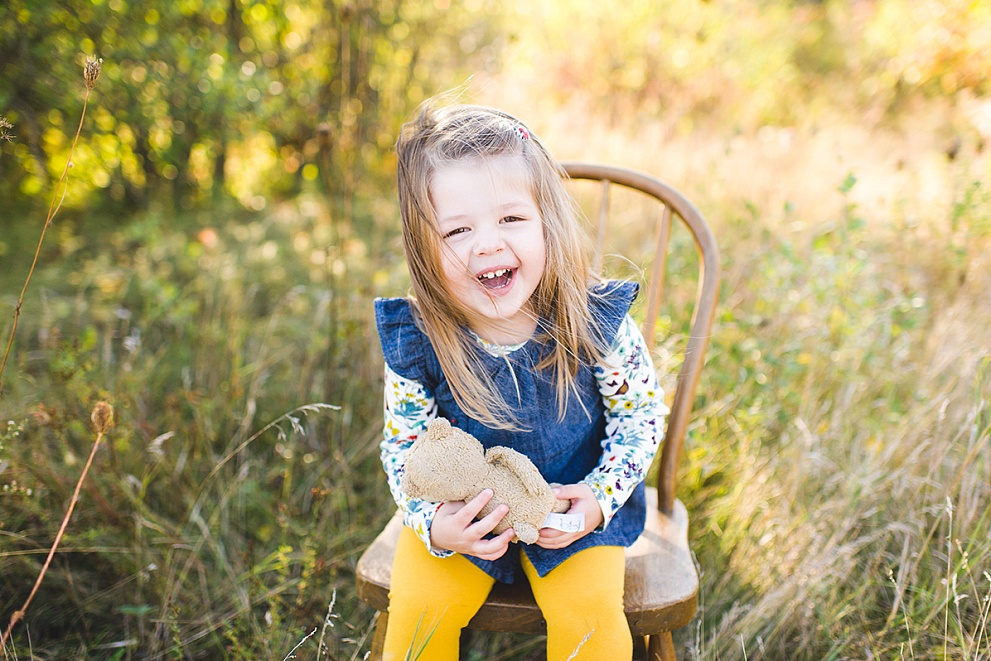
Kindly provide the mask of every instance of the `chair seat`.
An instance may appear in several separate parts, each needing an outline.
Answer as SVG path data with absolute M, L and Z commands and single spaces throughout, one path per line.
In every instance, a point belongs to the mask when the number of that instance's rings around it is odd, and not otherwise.
M 647 636 L 679 628 L 691 622 L 697 608 L 698 578 L 687 542 L 688 519 L 685 507 L 677 500 L 670 516 L 657 511 L 657 489 L 647 487 L 647 518 L 645 530 L 634 544 L 626 549 L 625 612 L 634 636 Z M 485 604 L 470 622 L 469 628 L 493 631 L 510 631 L 524 633 L 546 633 L 546 626 L 526 580 L 511 585 L 496 583 Z M 382 532 L 373 542 L 359 560 L 356 570 L 357 590 L 359 598 L 381 612 L 387 611 L 392 564 L 399 533 L 403 525 L 401 514 L 397 512 Z

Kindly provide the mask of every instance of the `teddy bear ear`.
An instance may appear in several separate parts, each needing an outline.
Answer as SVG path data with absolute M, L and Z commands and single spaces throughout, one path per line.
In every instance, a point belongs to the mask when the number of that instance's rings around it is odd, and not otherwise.
M 446 418 L 438 417 L 430 421 L 428 425 L 428 431 L 435 433 L 443 432 L 451 428 L 450 422 Z
M 496 445 L 485 452 L 485 457 L 488 462 L 494 464 L 502 464 L 516 475 L 526 492 L 532 496 L 544 496 L 549 488 L 546 481 L 532 462 L 524 455 L 512 449 Z

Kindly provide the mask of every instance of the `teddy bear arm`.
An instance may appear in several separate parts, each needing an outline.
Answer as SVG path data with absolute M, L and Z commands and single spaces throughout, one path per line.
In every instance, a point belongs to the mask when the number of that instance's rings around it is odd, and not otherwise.
M 536 542 L 539 536 L 539 529 L 532 524 L 520 521 L 515 521 L 513 524 L 513 530 L 517 538 L 525 544 L 532 544 Z
M 492 447 L 486 453 L 486 459 L 491 463 L 498 463 L 510 470 L 519 480 L 524 489 L 529 495 L 537 497 L 546 495 L 549 489 L 547 482 L 528 458 L 521 454 L 508 448 L 498 447 Z

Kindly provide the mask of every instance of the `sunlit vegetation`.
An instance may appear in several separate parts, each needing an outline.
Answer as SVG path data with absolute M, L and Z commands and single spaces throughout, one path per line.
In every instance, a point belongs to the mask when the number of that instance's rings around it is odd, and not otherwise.
M 443 91 L 516 112 L 560 156 L 642 168 L 681 188 L 713 223 L 723 255 L 724 286 L 678 492 L 688 507 L 702 582 L 698 620 L 675 636 L 681 654 L 688 659 L 991 659 L 991 447 L 991 180 L 989 176 L 991 5 L 963 0 L 518 2 L 227 1 L 9 0 L 0 10 L 0 302 L 5 338 L 55 184 L 64 168 L 83 100 L 82 64 L 87 54 L 103 57 L 103 74 L 91 97 L 64 199 L 26 296 L 0 398 L 0 631 L 32 590 L 93 442 L 90 412 L 101 399 L 113 403 L 116 426 L 105 435 L 53 563 L 2 658 L 286 658 L 362 659 L 375 616 L 353 594 L 353 563 L 392 511 L 378 462 L 380 364 L 371 313 L 371 297 L 405 292 L 390 149 L 399 126 L 425 97 Z M 541 643 L 528 637 L 477 635 L 469 659 L 539 659 Z

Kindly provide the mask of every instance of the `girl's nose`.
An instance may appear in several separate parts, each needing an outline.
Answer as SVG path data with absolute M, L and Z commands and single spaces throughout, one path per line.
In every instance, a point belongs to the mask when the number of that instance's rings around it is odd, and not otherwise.
M 504 247 L 504 243 L 498 224 L 494 227 L 486 228 L 482 228 L 476 231 L 475 254 L 482 255 L 492 254 L 501 251 Z

